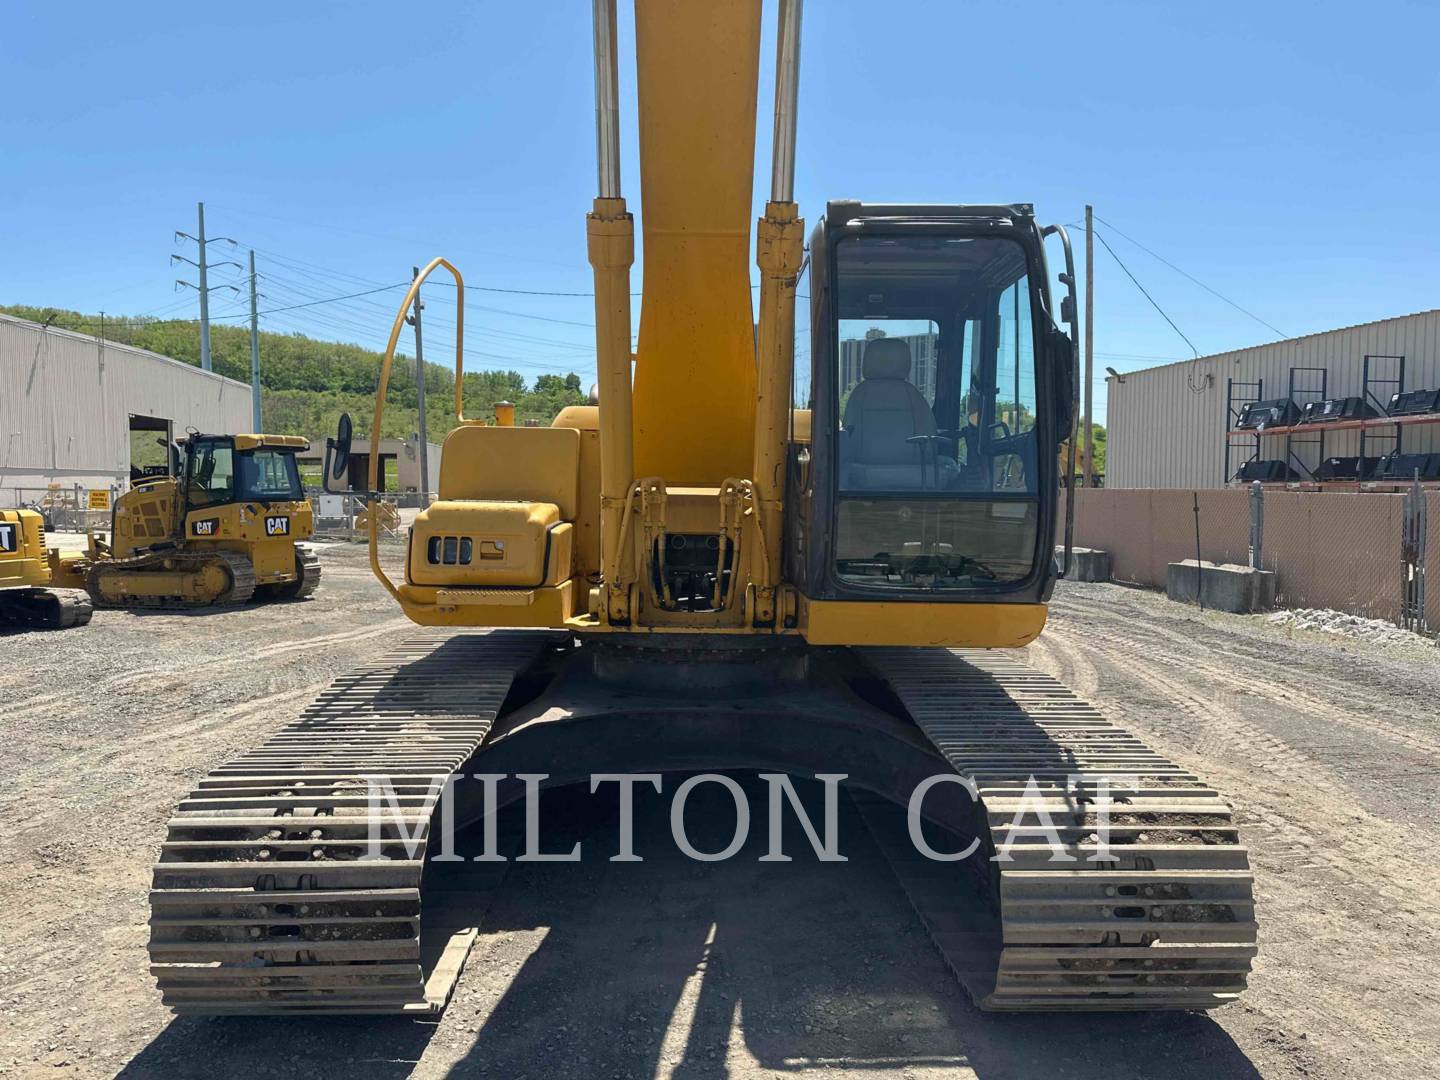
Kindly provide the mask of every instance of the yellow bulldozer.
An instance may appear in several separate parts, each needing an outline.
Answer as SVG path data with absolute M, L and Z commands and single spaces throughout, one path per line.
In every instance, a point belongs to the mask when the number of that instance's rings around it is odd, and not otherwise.
M 75 584 L 64 573 L 59 552 L 47 548 L 43 515 L 32 509 L 2 509 L 0 513 L 0 628 L 65 628 L 89 624 L 93 609 L 89 598 L 82 589 L 64 587 Z
M 338 682 L 292 725 L 204 779 L 176 811 L 153 879 L 150 959 L 167 1004 L 189 1013 L 432 1012 L 443 1008 L 473 935 L 428 906 L 447 846 L 438 826 L 482 823 L 538 785 L 729 770 L 841 776 L 944 957 L 981 1007 L 1004 1010 L 1206 1009 L 1233 999 L 1245 984 L 1256 934 L 1246 852 L 1217 793 L 1013 653 L 1040 635 L 1071 532 L 1058 516 L 1059 447 L 1074 430 L 1074 267 L 1063 228 L 1040 224 L 1031 205 L 831 201 L 807 237 L 793 194 L 801 2 L 780 0 L 770 197 L 753 231 L 759 294 L 755 324 L 749 268 L 762 0 L 635 0 L 644 273 L 638 347 L 632 356 L 631 272 L 636 224 L 621 189 L 615 0 L 594 0 L 598 192 L 585 222 L 594 283 L 599 405 L 565 408 L 548 428 L 489 426 L 463 416 L 461 334 L 456 338 L 456 425 L 445 440 L 436 500 L 415 518 L 402 574 L 387 573 L 371 524 L 371 565 L 378 580 L 416 624 L 487 631 L 423 637 Z M 370 436 L 378 446 L 391 363 L 407 312 L 427 276 L 443 267 L 465 312 L 461 273 L 442 258 L 419 273 L 390 330 Z M 807 272 L 812 364 L 795 365 L 795 299 Z M 1063 259 L 1061 304 L 1053 304 L 1046 244 Z M 392 790 L 393 815 L 375 810 L 376 777 Z M 349 462 L 345 422 L 332 457 Z
M 309 597 L 319 585 L 320 567 L 318 557 L 302 543 L 313 535 L 313 514 L 302 485 L 295 455 L 309 448 L 304 437 L 262 434 L 212 435 L 193 433 L 172 449 L 172 475 L 142 480 L 116 500 L 109 542 L 92 536 L 87 554 L 66 564 L 66 574 L 83 584 L 95 606 L 121 608 L 193 608 L 243 605 L 253 598 L 286 599 Z

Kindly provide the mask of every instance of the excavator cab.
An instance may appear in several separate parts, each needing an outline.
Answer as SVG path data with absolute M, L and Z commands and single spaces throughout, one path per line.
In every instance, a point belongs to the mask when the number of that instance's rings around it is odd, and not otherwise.
M 812 600 L 895 599 L 1039 603 L 1048 597 L 1056 574 L 1050 540 L 1055 533 L 1057 450 L 1072 425 L 1072 343 L 1052 319 L 1042 232 L 1029 206 L 896 206 L 833 201 L 811 239 L 812 354 L 810 440 L 790 445 L 790 566 L 801 591 Z

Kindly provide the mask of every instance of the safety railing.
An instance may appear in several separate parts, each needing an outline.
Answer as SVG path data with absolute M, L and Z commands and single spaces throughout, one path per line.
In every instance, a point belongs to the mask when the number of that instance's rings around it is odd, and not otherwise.
M 387 391 L 397 344 L 407 316 L 423 284 L 437 268 L 444 267 L 455 281 L 456 293 L 455 377 L 454 388 L 456 421 L 462 425 L 468 422 L 463 414 L 463 370 L 464 288 L 463 277 L 455 266 L 443 257 L 434 258 L 415 276 L 396 314 L 381 365 L 372 425 L 370 447 L 380 447 Z M 368 514 L 367 524 L 371 570 L 375 576 L 396 599 L 400 599 L 398 589 L 381 566 L 379 547 L 381 527 L 381 513 Z M 368 490 L 374 493 L 379 485 L 380 454 L 372 453 L 369 457 Z

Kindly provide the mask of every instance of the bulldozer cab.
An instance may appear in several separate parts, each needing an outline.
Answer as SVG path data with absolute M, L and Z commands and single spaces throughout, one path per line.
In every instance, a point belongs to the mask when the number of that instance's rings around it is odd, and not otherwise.
M 305 497 L 295 455 L 303 446 L 305 440 L 273 436 L 216 436 L 196 435 L 186 441 L 184 482 L 186 508 L 192 510 L 240 502 L 268 503 L 298 501 Z
M 1070 428 L 1072 346 L 1052 318 L 1041 231 L 1028 206 L 875 206 L 836 202 L 813 233 L 811 440 L 791 443 L 791 489 L 797 496 L 790 535 L 814 538 L 808 550 L 791 550 L 791 564 L 806 596 L 829 599 L 915 598 L 1035 602 L 1047 595 L 1055 573 L 1049 540 L 1055 533 L 1056 450 Z

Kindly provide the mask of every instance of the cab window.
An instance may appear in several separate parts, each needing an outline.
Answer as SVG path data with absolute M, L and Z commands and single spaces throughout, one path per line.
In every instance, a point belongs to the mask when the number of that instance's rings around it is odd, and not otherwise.
M 1039 501 L 1035 319 L 1025 248 L 1006 237 L 845 237 L 835 247 L 838 464 L 836 483 L 835 570 L 842 583 L 861 587 L 918 589 L 971 588 L 1017 582 L 1029 576 L 1037 556 Z
M 240 490 L 244 499 L 258 501 L 291 501 L 303 498 L 303 491 L 294 453 L 261 448 L 241 455 L 239 460 Z
M 231 502 L 235 499 L 234 456 L 232 444 L 228 441 L 206 441 L 199 444 L 191 455 L 188 482 L 188 503 L 192 508 Z

